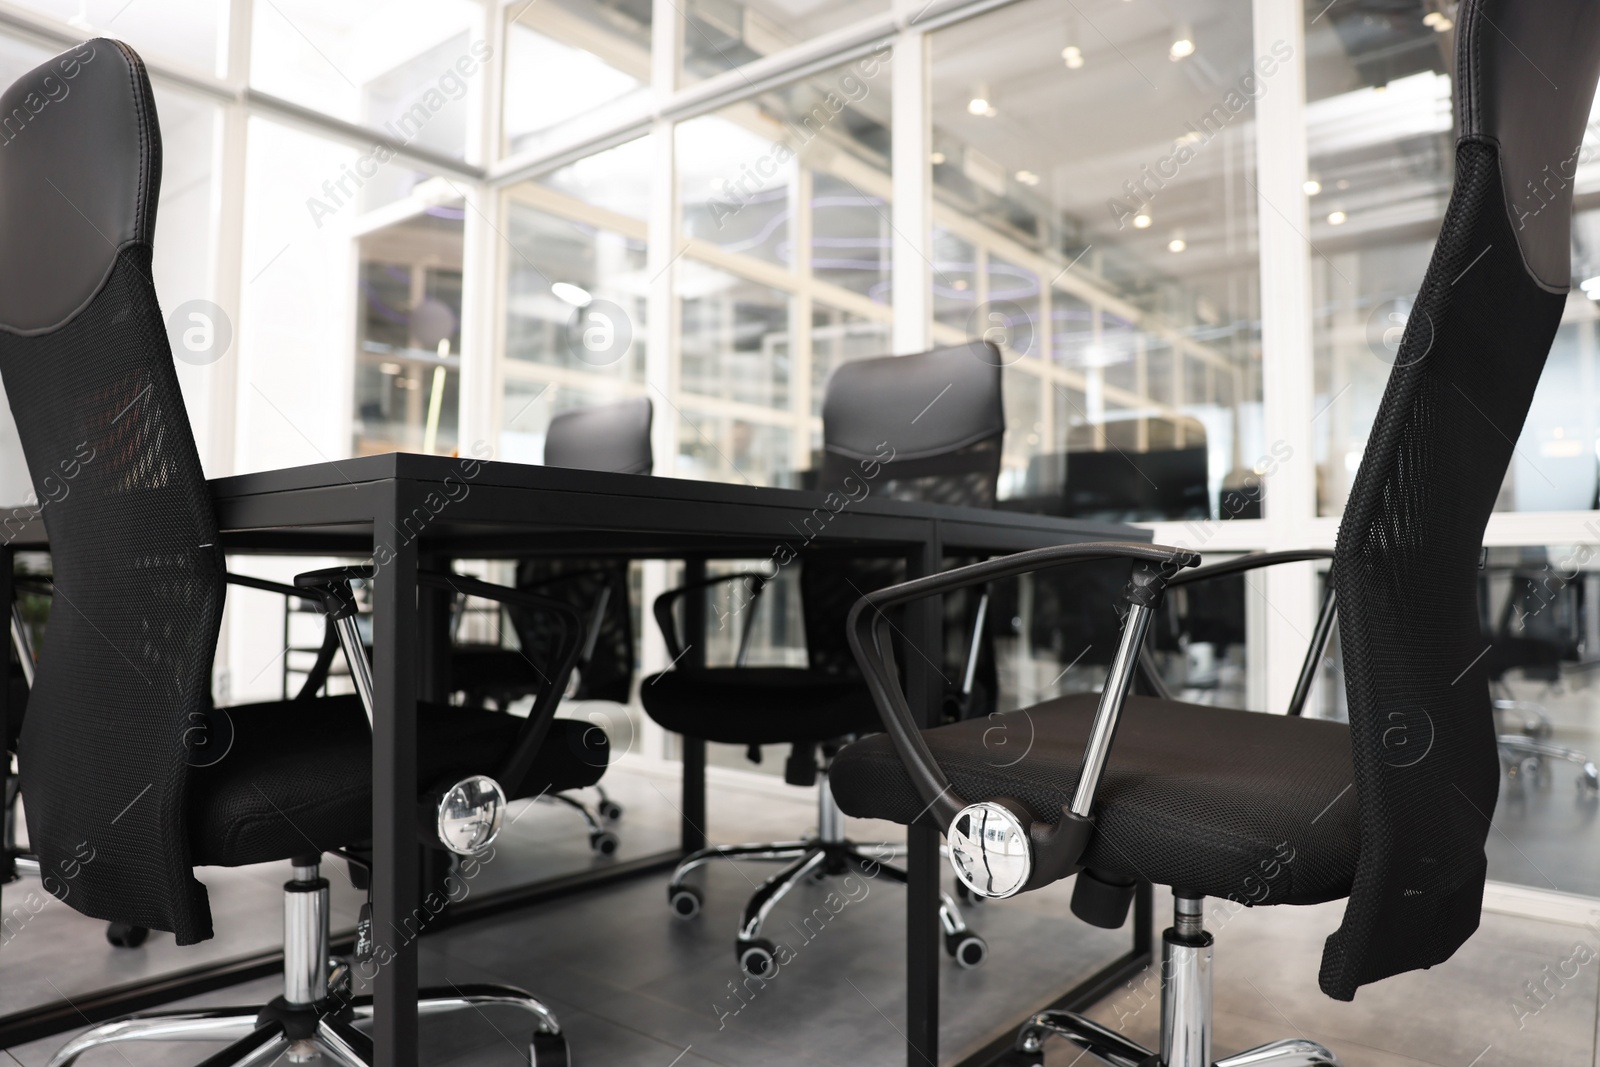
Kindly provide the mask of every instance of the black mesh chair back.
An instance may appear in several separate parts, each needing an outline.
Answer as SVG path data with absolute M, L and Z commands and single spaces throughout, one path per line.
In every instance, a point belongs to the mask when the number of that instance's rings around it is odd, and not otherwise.
M 224 599 L 225 569 L 208 491 L 194 443 L 151 275 L 152 241 L 161 176 L 161 143 L 151 89 L 139 56 L 118 42 L 96 38 L 32 70 L 0 96 L 0 250 L 0 371 L 50 539 L 56 596 L 20 741 L 20 769 L 30 837 L 50 886 L 87 914 L 173 931 L 180 945 L 211 936 L 205 888 L 192 877 L 185 808 L 189 778 L 184 735 L 209 709 L 211 670 Z
M 1335 572 L 1361 834 L 1360 860 L 1343 923 L 1328 939 L 1320 977 L 1323 990 L 1349 1000 L 1359 985 L 1445 960 L 1477 927 L 1485 878 L 1484 844 L 1497 797 L 1498 762 L 1476 595 L 1482 538 L 1564 307 L 1570 280 L 1571 180 L 1600 69 L 1600 5 L 1584 0 L 1529 4 L 1503 0 L 1465 0 L 1457 16 L 1456 169 L 1454 188 L 1428 271 L 1416 299 L 1340 525 Z
M 606 558 L 529 558 L 518 563 L 518 587 L 569 602 L 588 619 L 598 610 L 598 625 L 577 672 L 572 697 L 581 700 L 606 700 L 624 704 L 630 699 L 635 661 L 635 640 L 629 584 L 629 561 Z M 651 434 L 653 407 L 648 397 L 566 411 L 552 418 L 547 432 L 544 458 L 547 465 L 586 470 L 649 475 L 653 468 Z M 524 650 L 556 648 L 561 636 L 551 615 L 512 611 L 512 618 Z
M 872 495 L 962 506 L 991 507 L 995 504 L 1005 423 L 1000 352 L 991 344 L 976 341 L 915 355 L 882 357 L 846 363 L 834 371 L 826 384 L 822 408 L 824 443 L 817 490 L 843 502 Z M 818 552 L 807 559 L 800 572 L 809 668 L 838 677 L 857 677 L 857 666 L 846 641 L 845 621 L 854 602 L 865 593 L 899 581 L 905 569 L 900 561 Z M 953 596 L 946 605 L 954 634 L 970 633 L 962 624 L 971 608 Z M 945 658 L 959 660 L 964 653 L 951 645 Z

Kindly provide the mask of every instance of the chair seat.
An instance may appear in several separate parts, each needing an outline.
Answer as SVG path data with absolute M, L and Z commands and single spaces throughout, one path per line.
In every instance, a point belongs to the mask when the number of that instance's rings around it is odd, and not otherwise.
M 749 745 L 832 740 L 845 735 L 882 729 L 878 714 L 864 683 L 797 668 L 713 668 L 700 670 L 676 669 L 646 679 L 639 690 L 643 706 L 652 719 L 670 731 L 715 742 Z
M 1344 724 L 1129 696 L 1094 804 L 1097 827 L 1083 865 L 1103 872 L 1254 904 L 1311 904 L 1348 896 L 1360 847 L 1349 732 Z M 922 732 L 957 793 L 968 801 L 1011 796 L 1042 820 L 1054 824 L 1072 797 L 1099 696 L 1091 693 L 1064 697 L 1026 709 Z M 835 758 L 830 779 L 838 803 L 851 816 L 910 824 L 927 810 L 884 734 L 849 745 Z
M 449 659 L 452 691 L 476 692 L 535 693 L 547 682 L 531 660 L 521 651 L 496 645 L 463 645 L 454 646 Z
M 365 713 L 357 696 L 226 707 L 235 734 L 226 755 L 213 765 L 192 771 L 189 804 L 194 864 L 232 866 L 280 860 L 315 851 L 326 851 L 369 839 L 372 800 L 370 735 Z M 424 790 L 472 773 L 495 775 L 526 719 L 481 709 L 425 703 L 419 705 L 418 782 Z M 527 780 L 516 787 L 501 782 L 512 798 L 591 786 L 601 778 L 610 752 L 604 732 L 583 721 L 556 719 Z

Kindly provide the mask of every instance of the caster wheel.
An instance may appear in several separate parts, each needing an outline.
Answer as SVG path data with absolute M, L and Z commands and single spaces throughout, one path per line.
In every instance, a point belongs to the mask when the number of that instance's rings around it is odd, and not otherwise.
M 696 917 L 700 912 L 703 902 L 703 894 L 693 886 L 683 885 L 669 891 L 669 904 L 676 916 L 686 920 Z
M 966 885 L 958 880 L 956 887 L 956 894 L 958 899 L 963 905 L 972 906 L 977 906 L 986 902 L 989 898 L 972 892 Z
M 602 816 L 608 820 L 613 821 L 619 821 L 623 814 L 623 809 L 620 805 L 613 801 L 608 800 L 603 802 L 599 806 L 599 811 Z
M 972 969 L 978 967 L 986 960 L 988 950 L 986 942 L 978 935 L 970 931 L 955 934 L 945 934 L 946 951 L 963 969 Z
M 106 936 L 109 943 L 120 948 L 136 948 L 145 943 L 149 934 L 148 928 L 121 922 L 112 922 L 107 925 Z
M 775 945 L 766 939 L 758 938 L 751 940 L 738 942 L 736 947 L 740 969 L 747 975 L 756 978 L 772 978 L 779 968 L 775 956 Z
M 569 1067 L 570 1059 L 565 1038 L 559 1033 L 534 1032 L 530 1045 L 530 1055 L 531 1067 Z
M 612 856 L 617 852 L 619 845 L 619 840 L 616 835 L 608 831 L 603 831 L 591 835 L 590 839 L 591 847 L 596 854 L 603 856 Z

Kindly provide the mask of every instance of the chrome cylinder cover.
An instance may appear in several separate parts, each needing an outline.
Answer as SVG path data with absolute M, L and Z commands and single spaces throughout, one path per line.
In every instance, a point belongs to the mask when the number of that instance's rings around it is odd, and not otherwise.
M 486 776 L 474 775 L 460 781 L 445 792 L 438 805 L 437 832 L 440 842 L 451 851 L 460 855 L 474 855 L 489 847 L 496 838 L 502 826 L 507 801 L 503 791 L 496 781 Z
M 1003 898 L 1019 893 L 1031 875 L 1031 847 L 1026 828 L 1012 811 L 997 803 L 986 801 L 966 806 L 960 811 L 952 822 L 947 833 L 951 862 L 957 876 L 971 891 L 984 897 Z

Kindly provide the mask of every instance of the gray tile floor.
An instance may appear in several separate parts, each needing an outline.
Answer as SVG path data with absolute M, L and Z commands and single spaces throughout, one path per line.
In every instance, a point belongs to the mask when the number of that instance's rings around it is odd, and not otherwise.
M 823 904 L 828 887 L 804 887 L 779 906 L 770 929 L 795 955 L 766 986 L 741 986 L 732 950 L 734 923 L 763 866 L 718 864 L 705 873 L 706 907 L 700 918 L 686 923 L 668 915 L 659 875 L 431 935 L 422 942 L 424 983 L 502 981 L 535 990 L 560 1013 L 580 1064 L 648 1067 L 776 1064 L 901 1066 L 903 935 L 900 889 L 868 882 L 837 915 L 803 928 L 804 916 Z M 1339 922 L 1342 905 L 1238 912 L 1215 921 L 1218 1054 L 1303 1032 L 1335 1047 L 1349 1067 L 1500 1067 L 1511 1064 L 1594 1067 L 1600 935 L 1583 928 L 1489 914 L 1477 936 L 1445 965 L 1366 988 L 1351 1005 L 1330 1001 L 1315 986 L 1321 941 Z M 204 946 L 180 950 L 159 934 L 142 950 L 115 950 L 104 942 L 101 926 L 57 905 L 48 906 L 0 946 L 0 1011 L 47 999 L 53 985 L 67 995 L 276 941 L 282 869 L 208 872 L 220 937 Z M 943 965 L 944 1059 L 955 1059 L 1027 1007 L 1095 969 L 1125 946 L 1122 934 L 1089 929 L 1066 913 L 1067 886 L 968 910 L 968 920 L 990 940 L 991 960 L 975 972 Z M 540 804 L 518 817 L 480 886 L 594 864 L 572 815 Z M 486 1011 L 430 1020 L 423 1026 L 422 1062 L 436 1065 L 525 1063 L 525 1024 L 514 1014 Z M 713 838 L 727 840 L 791 836 L 815 822 L 808 794 L 774 785 L 734 786 L 712 786 Z M 627 856 L 669 845 L 678 821 L 674 784 L 653 774 L 621 772 L 607 778 L 627 811 L 620 826 Z M 1151 1045 L 1158 1025 L 1155 975 L 1148 974 L 1096 1007 L 1094 1017 Z M 85 1056 L 84 1066 L 196 1063 L 215 1046 L 148 1045 Z M 1559 971 L 1580 943 L 1596 951 L 1535 1013 L 1522 984 Z M 277 992 L 274 979 L 213 993 L 194 1003 L 258 1003 Z M 17 1064 L 42 1066 L 63 1037 L 8 1050 Z M 356 897 L 335 873 L 336 912 L 348 922 Z M 1075 1055 L 1061 1048 L 1050 1053 L 1051 1067 L 1068 1067 Z M 853 823 L 856 838 L 875 838 L 885 827 Z

